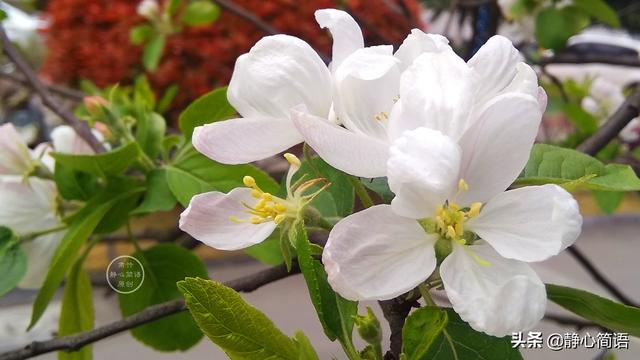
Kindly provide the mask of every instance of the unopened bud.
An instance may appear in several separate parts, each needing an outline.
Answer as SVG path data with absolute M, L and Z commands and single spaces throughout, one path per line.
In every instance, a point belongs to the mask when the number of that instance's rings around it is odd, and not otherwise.
M 367 307 L 367 315 L 363 316 L 359 315 L 355 315 L 354 318 L 355 325 L 360 336 L 364 340 L 368 343 L 373 345 L 375 344 L 379 344 L 382 338 L 382 333 L 381 329 L 380 324 L 377 318 L 370 307 Z
M 150 19 L 157 17 L 160 11 L 158 2 L 155 0 L 144 0 L 140 2 L 137 8 L 137 13 L 141 16 Z
M 83 98 L 83 102 L 89 113 L 94 113 L 99 110 L 104 106 L 108 105 L 108 101 L 105 99 L 99 96 L 86 96 Z

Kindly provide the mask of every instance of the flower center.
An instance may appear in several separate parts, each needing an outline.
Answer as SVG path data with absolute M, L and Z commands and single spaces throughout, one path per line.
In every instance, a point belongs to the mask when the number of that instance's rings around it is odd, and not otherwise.
M 246 212 L 253 216 L 248 219 L 240 219 L 234 216 L 230 216 L 230 220 L 240 223 L 249 222 L 253 224 L 258 224 L 270 221 L 274 221 L 277 225 L 284 220 L 288 211 L 293 207 L 289 202 L 264 191 L 257 185 L 255 179 L 250 176 L 245 176 L 243 179 L 244 185 L 252 189 L 251 192 L 251 196 L 259 200 L 254 206 L 244 203 L 242 204 L 247 208 Z

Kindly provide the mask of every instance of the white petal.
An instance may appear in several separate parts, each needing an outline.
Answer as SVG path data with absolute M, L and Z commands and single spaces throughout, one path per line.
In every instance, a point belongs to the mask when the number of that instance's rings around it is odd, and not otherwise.
M 501 337 L 516 332 L 528 330 L 539 322 L 544 315 L 546 304 L 546 293 L 544 285 L 534 271 L 526 263 L 502 258 L 489 245 L 477 245 L 466 247 L 455 245 L 454 250 L 443 262 L 440 267 L 440 274 L 448 297 L 457 313 L 473 328 L 493 336 Z M 480 259 L 490 262 L 488 266 L 481 265 L 469 252 L 474 252 Z
M 400 70 L 398 66 L 398 61 L 392 54 L 392 46 L 376 46 L 358 50 L 346 58 L 336 70 L 335 79 L 335 89 L 336 95 L 334 101 L 335 110 L 338 117 L 344 126 L 353 131 L 386 140 L 387 136 L 386 126 L 389 114 L 398 96 L 400 76 Z
M 203 154 L 216 161 L 227 164 L 240 164 L 264 159 L 280 153 L 301 142 L 302 138 L 289 118 L 275 118 L 258 117 L 254 118 L 240 118 L 216 122 L 195 128 L 192 140 L 194 147 Z
M 511 83 L 516 74 L 516 65 L 521 62 L 521 56 L 509 39 L 499 35 L 495 35 L 488 40 L 469 61 L 468 65 L 473 69 L 476 99 L 476 103 L 482 103 L 487 101 L 500 92 Z
M 246 222 L 238 223 L 233 221 L 229 218 L 234 216 L 240 219 L 247 219 L 251 217 L 243 203 L 254 206 L 257 200 L 251 196 L 251 188 L 238 187 L 227 194 L 219 192 L 209 192 L 197 195 L 192 198 L 188 207 L 182 212 L 179 222 L 180 228 L 198 240 L 211 247 L 222 250 L 236 250 L 245 248 L 263 241 L 273 232 L 277 225 L 272 221 L 256 224 Z
M 345 58 L 355 51 L 364 47 L 364 39 L 360 28 L 356 21 L 347 13 L 344 11 L 333 9 L 323 9 L 315 11 L 315 17 L 317 22 L 321 28 L 325 28 L 330 31 L 333 38 L 332 59 L 331 69 L 335 70 L 340 65 Z
M 442 35 L 436 34 L 427 34 L 418 29 L 412 29 L 410 34 L 405 39 L 396 52 L 395 55 L 401 62 L 401 69 L 404 70 L 409 67 L 418 56 L 426 52 L 438 52 L 446 50 L 450 48 L 448 39 Z
M 353 300 L 383 300 L 392 298 L 409 291 L 428 278 L 435 268 L 436 262 L 433 246 L 436 241 L 423 230 L 417 221 L 395 215 L 389 205 L 378 205 L 349 216 L 337 223 L 331 232 L 323 253 L 323 261 L 332 288 L 344 297 Z
M 334 167 L 347 173 L 356 176 L 372 178 L 386 176 L 386 164 L 388 156 L 388 144 L 376 138 L 356 133 L 323 120 L 307 113 L 302 109 L 294 109 L 291 114 L 295 124 L 307 143 L 328 163 Z
M 303 103 L 316 116 L 327 117 L 331 103 L 331 76 L 327 67 L 313 49 L 305 42 L 295 37 L 284 35 L 266 36 L 256 43 L 248 53 L 241 56 L 237 59 L 232 77 L 228 89 L 228 100 L 243 117 L 269 117 L 284 118 L 288 117 L 290 108 Z
M 538 80 L 537 75 L 533 69 L 526 63 L 521 62 L 516 65 L 516 71 L 515 75 L 512 80 L 502 91 L 502 93 L 513 92 L 525 94 L 535 97 L 537 97 L 539 92 Z
M 54 150 L 61 153 L 79 154 L 94 154 L 93 149 L 79 136 L 77 134 L 74 129 L 66 125 L 62 125 L 55 128 L 51 133 L 51 137 Z M 92 131 L 94 135 L 96 135 L 98 139 L 102 140 L 102 135 L 96 131 Z
M 8 123 L 0 126 L 0 175 L 25 175 L 29 173 L 33 170 L 33 165 L 29 149 L 16 130 L 13 124 Z
M 414 130 L 405 132 L 404 136 L 397 139 L 390 148 L 390 154 L 387 166 L 387 173 L 389 186 L 392 192 L 396 195 L 391 204 L 395 212 L 400 215 L 417 219 L 425 218 L 433 214 L 437 206 L 441 205 L 456 192 L 461 158 L 461 151 L 458 145 L 451 139 L 438 131 L 422 127 Z
M 2 176 L 0 179 L 0 205 L 0 225 L 9 227 L 20 235 L 41 231 L 48 230 L 58 226 L 59 222 L 56 212 L 57 207 L 56 202 L 57 191 L 55 185 L 52 181 L 42 179 L 34 177 L 24 179 L 20 176 Z
M 542 261 L 557 254 L 573 243 L 581 232 L 582 220 L 577 202 L 568 192 L 556 185 L 549 184 L 541 186 L 530 186 L 508 191 L 497 195 L 488 202 L 482 209 L 478 217 L 471 219 L 466 226 L 487 242 L 503 257 L 529 262 L 536 261 Z
M 468 205 L 473 202 L 485 202 L 492 197 L 506 189 L 518 176 L 528 160 L 533 143 L 537 134 L 542 115 L 540 111 L 538 101 L 534 98 L 527 95 L 514 93 L 508 93 L 492 99 L 473 125 L 464 135 L 460 141 L 463 154 L 463 160 L 461 166 L 461 178 L 467 182 L 469 190 L 462 193 L 458 200 L 462 204 Z
M 48 272 L 50 263 L 54 253 L 62 238 L 65 234 L 65 230 L 39 237 L 22 243 L 22 248 L 25 252 L 27 259 L 27 269 L 26 273 L 17 286 L 24 289 L 36 289 L 41 287 Z
M 423 126 L 439 131 L 455 140 L 459 138 L 469 125 L 469 115 L 473 102 L 471 69 L 451 50 L 447 50 L 437 53 L 425 53 L 416 58 L 413 63 L 402 75 L 400 85 L 400 99 L 402 103 L 402 112 L 395 111 L 389 123 L 389 134 L 392 139 L 402 135 L 404 131 Z

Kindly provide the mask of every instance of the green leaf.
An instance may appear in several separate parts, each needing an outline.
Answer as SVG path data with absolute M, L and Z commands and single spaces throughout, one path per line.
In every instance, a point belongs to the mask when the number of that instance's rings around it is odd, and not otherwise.
M 248 175 L 254 177 L 258 185 L 265 191 L 274 194 L 278 191 L 278 184 L 266 173 L 254 166 L 249 164 L 243 165 L 231 165 L 221 164 L 211 160 L 202 155 L 190 147 L 188 151 L 173 164 L 165 167 L 167 171 L 167 180 L 169 187 L 174 195 L 183 206 L 187 206 L 190 200 L 194 195 L 205 192 L 215 190 L 223 192 L 227 192 L 238 186 L 244 186 L 242 180 L 244 176 Z
M 179 91 L 179 87 L 177 84 L 173 84 L 167 88 L 156 106 L 156 111 L 161 114 L 165 112 L 169 107 L 177 95 Z
M 65 167 L 71 170 L 75 170 L 87 173 L 94 176 L 101 177 L 105 177 L 111 175 L 119 175 L 129 168 L 130 165 L 136 161 L 140 153 L 140 148 L 137 143 L 130 143 L 117 149 L 108 152 L 95 155 L 76 155 L 64 153 L 51 153 L 51 155 L 56 161 L 56 163 L 60 163 Z
M 597 159 L 574 150 L 543 144 L 535 144 L 527 164 L 523 172 L 513 185 L 533 185 L 550 183 L 562 185 L 571 189 L 579 187 L 593 190 L 612 191 L 640 191 L 640 181 L 633 170 L 628 165 L 614 164 L 605 165 Z
M 98 183 L 96 177 L 87 173 L 74 170 L 67 168 L 61 162 L 56 162 L 54 173 L 54 180 L 60 194 L 64 199 L 86 201 L 98 191 Z
M 236 114 L 235 110 L 229 103 L 227 99 L 227 87 L 220 87 L 200 97 L 190 104 L 179 116 L 179 128 L 187 140 L 191 139 L 193 131 L 196 127 L 210 123 L 230 118 Z
M 344 217 L 352 213 L 354 204 L 354 200 L 355 194 L 354 189 L 349 179 L 348 175 L 332 167 L 328 164 L 318 157 L 313 157 L 309 161 L 305 161 L 293 178 L 292 183 L 305 176 L 305 180 L 309 180 L 317 178 L 324 178 L 331 184 L 324 191 L 315 197 L 311 204 L 315 208 L 325 217 Z M 325 184 L 321 183 L 307 190 L 307 194 L 319 190 Z
M 207 271 L 201 260 L 191 252 L 179 246 L 172 244 L 162 244 L 132 255 L 144 265 L 145 274 L 144 281 L 138 290 L 131 293 L 118 295 L 121 312 L 123 316 L 129 316 L 139 312 L 150 306 L 172 300 L 180 298 L 181 294 L 175 283 L 189 276 L 208 277 Z M 178 313 L 135 328 L 131 330 L 132 335 L 141 342 L 159 351 L 166 351 L 187 350 L 199 342 L 202 337 L 202 333 L 198 328 L 192 317 L 186 313 Z
M 140 189 L 124 190 L 118 195 L 114 195 L 114 189 L 108 188 L 103 191 L 90 200 L 82 209 L 71 218 L 67 232 L 61 240 L 51 262 L 46 278 L 34 302 L 30 324 L 28 329 L 31 329 L 37 322 L 42 315 L 63 280 L 65 275 L 75 260 L 82 246 L 107 214 L 121 200 L 132 195 Z
M 339 339 L 343 346 L 351 344 L 352 334 L 354 323 L 353 316 L 357 314 L 357 302 L 350 301 L 343 298 L 333 291 L 327 280 L 327 275 L 322 264 L 313 258 L 311 246 L 303 222 L 299 221 L 295 225 L 292 236 L 295 236 L 295 244 L 298 256 L 298 262 L 309 291 L 310 297 L 327 337 L 331 340 Z
M 167 211 L 173 209 L 177 203 L 176 199 L 169 188 L 167 181 L 167 173 L 166 169 L 160 168 L 153 170 L 147 174 L 147 189 L 143 201 L 131 214 L 144 214 L 161 211 Z
M 129 36 L 130 42 L 135 45 L 139 45 L 147 41 L 152 37 L 154 33 L 154 28 L 147 24 L 143 24 L 134 27 L 130 29 Z
M 381 177 L 379 178 L 375 178 L 371 179 L 367 178 L 362 178 L 361 181 L 364 186 L 378 194 L 383 200 L 387 204 L 391 202 L 395 195 L 391 191 L 389 187 L 387 177 Z
M 599 0 L 574 0 L 573 3 L 574 6 L 590 16 L 610 26 L 615 27 L 620 27 L 620 21 L 614 9 L 609 6 L 605 1 Z
M 25 274 L 27 269 L 27 259 L 23 250 L 20 246 L 18 240 L 10 229 L 0 225 L 0 275 L 0 297 L 16 287 Z
M 564 103 L 563 106 L 563 110 L 570 120 L 578 130 L 582 132 L 586 135 L 593 134 L 598 128 L 598 121 L 596 117 L 586 111 L 579 105 L 575 103 Z
M 140 146 L 141 149 L 152 159 L 156 158 L 162 150 L 162 144 L 166 127 L 165 119 L 160 115 L 154 112 L 150 113 L 145 113 L 138 118 L 136 126 L 136 140 Z
M 261 312 L 245 302 L 237 292 L 217 282 L 194 278 L 187 278 L 183 281 L 178 282 L 178 287 L 184 295 L 189 311 L 201 329 L 212 341 L 223 349 L 232 360 L 253 360 L 274 359 L 299 360 L 297 344 L 276 328 L 272 321 Z
M 456 314 L 453 309 L 448 308 L 442 310 L 446 311 L 448 320 L 446 325 L 438 337 L 433 342 L 425 356 L 421 359 L 438 360 L 448 360 L 452 359 L 467 360 L 491 360 L 495 359 L 508 360 L 521 360 L 522 356 L 518 350 L 512 347 L 510 337 L 497 338 L 474 330 Z
M 201 0 L 197 0 L 189 3 L 186 8 L 182 16 L 183 23 L 190 26 L 204 25 L 209 24 L 213 22 L 218 18 L 220 14 L 220 10 L 218 6 L 210 1 Z
M 620 204 L 624 198 L 624 192 L 602 191 L 593 191 L 592 194 L 598 206 L 602 212 L 608 215 L 613 214 Z
M 94 316 L 92 287 L 88 276 L 86 272 L 82 267 L 83 262 L 80 258 L 70 270 L 64 290 L 60 315 L 58 336 L 65 336 L 91 330 L 94 326 Z M 58 360 L 88 360 L 92 359 L 92 352 L 91 345 L 87 345 L 76 351 L 70 352 L 59 351 L 58 356 Z
M 294 339 L 296 343 L 299 354 L 298 360 L 319 360 L 318 356 L 315 350 L 312 346 L 309 340 L 303 332 L 297 331 L 294 335 Z
M 163 53 L 166 39 L 165 35 L 156 33 L 151 39 L 144 47 L 143 52 L 143 64 L 146 70 L 151 71 L 151 72 L 155 71 L 159 63 Z
M 283 263 L 284 261 L 283 255 L 280 246 L 280 231 L 277 227 L 276 230 L 265 240 L 244 250 L 249 255 L 268 265 L 278 265 Z
M 576 11 L 574 7 L 570 6 L 562 9 L 558 9 L 551 7 L 540 11 L 536 17 L 535 35 L 538 42 L 541 46 L 549 49 L 558 50 L 564 47 L 568 39 L 589 24 L 589 20 L 581 12 Z
M 568 310 L 586 319 L 594 322 L 602 326 L 615 332 L 625 332 L 637 337 L 640 336 L 640 308 L 624 305 L 591 293 L 585 291 L 557 285 L 550 284 L 546 284 L 547 295 L 548 299 Z
M 433 343 L 441 334 L 448 321 L 447 312 L 438 307 L 430 306 L 419 308 L 407 318 L 402 331 L 403 341 L 402 348 L 402 352 L 406 357 L 407 360 L 416 360 L 427 359 L 425 356 Z
M 2 9 L 0 9 L 0 21 L 4 20 L 8 17 L 7 16 L 6 12 Z

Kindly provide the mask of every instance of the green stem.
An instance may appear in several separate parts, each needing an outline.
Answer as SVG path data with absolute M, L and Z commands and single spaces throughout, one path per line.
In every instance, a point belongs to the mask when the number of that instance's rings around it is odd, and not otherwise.
M 374 205 L 373 201 L 369 195 L 366 189 L 357 177 L 351 176 L 349 178 L 352 185 L 363 207 L 368 208 Z
M 383 360 L 383 356 L 381 344 L 379 342 L 372 345 L 374 350 L 375 359 L 378 360 Z
M 342 336 L 339 337 L 340 342 L 343 349 L 349 360 L 362 360 L 359 353 L 355 348 L 351 339 L 351 335 L 346 327 L 345 321 L 340 321 L 341 325 Z M 344 318 L 344 315 L 340 306 L 337 306 L 340 318 Z
M 433 299 L 432 298 L 429 292 L 429 289 L 426 284 L 423 283 L 418 286 L 418 288 L 427 305 L 432 306 L 437 306 Z
M 127 230 L 127 234 L 129 239 L 132 243 L 137 252 L 141 252 L 142 250 L 137 240 L 133 234 L 130 223 L 128 220 L 126 228 Z
M 30 233 L 22 237 L 23 241 L 29 241 L 41 236 L 47 235 L 53 233 L 62 231 L 68 228 L 65 224 L 60 226 L 56 227 L 37 232 Z

